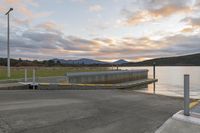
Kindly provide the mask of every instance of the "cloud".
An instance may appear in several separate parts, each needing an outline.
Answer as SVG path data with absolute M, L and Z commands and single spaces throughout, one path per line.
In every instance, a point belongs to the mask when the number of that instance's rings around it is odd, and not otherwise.
M 194 29 L 190 27 L 191 28 L 188 27 L 181 30 L 182 33 L 191 33 L 195 30 Z
M 130 37 L 126 37 L 116 38 L 106 37 L 92 38 L 88 39 L 76 36 L 66 36 L 59 28 L 59 24 L 49 21 L 39 24 L 32 28 L 27 30 L 21 30 L 19 34 L 12 34 L 10 44 L 11 42 L 11 57 L 19 58 L 32 59 L 49 59 L 57 57 L 58 58 L 72 59 L 83 58 L 90 58 L 102 60 L 111 60 L 123 58 L 126 59 L 136 61 L 143 59 L 157 58 L 158 57 L 179 55 L 198 52 L 200 51 L 200 47 L 199 44 L 200 40 L 200 36 L 196 35 L 185 36 L 183 35 L 174 35 L 163 38 L 159 40 L 154 40 L 150 38 L 146 37 L 138 38 Z M 5 54 L 6 45 L 1 45 L 0 56 L 6 55 Z M 1 34 L 0 35 L 1 44 L 6 44 L 6 36 Z
M 127 25 L 134 25 L 150 21 L 164 19 L 173 16 L 178 17 L 179 15 L 183 15 L 181 19 L 185 17 L 187 13 L 189 14 L 187 18 L 183 19 L 180 23 L 184 23 L 182 27 L 177 30 L 172 31 L 173 33 L 167 31 L 167 27 L 158 27 L 159 30 L 163 28 L 163 30 L 161 31 L 154 30 L 158 33 L 154 34 L 153 27 L 150 27 L 147 22 L 147 28 L 144 30 L 149 30 L 153 36 L 147 36 L 143 35 L 136 38 L 132 36 L 131 37 L 120 33 L 126 32 L 132 34 L 131 30 L 139 30 L 133 33 L 136 34 L 143 30 L 145 26 L 141 28 L 135 27 L 133 29 L 127 30 L 122 27 L 114 30 L 112 29 L 108 32 L 112 32 L 111 36 L 117 34 L 118 37 L 111 37 L 107 36 L 103 37 L 99 36 L 92 37 L 88 37 L 66 34 L 62 25 L 54 21 L 46 21 L 41 17 L 50 16 L 51 12 L 38 12 L 30 9 L 29 6 L 33 6 L 36 10 L 38 6 L 37 1 L 27 0 L 34 3 L 29 4 L 24 0 L 7 0 L 7 4 L 9 3 L 15 5 L 17 13 L 21 14 L 19 18 L 13 16 L 12 24 L 16 24 L 18 26 L 12 26 L 11 41 L 11 57 L 17 58 L 40 59 L 63 58 L 67 59 L 82 58 L 92 58 L 102 60 L 113 60 L 122 58 L 135 61 L 143 59 L 147 59 L 166 56 L 170 56 L 199 52 L 200 48 L 199 44 L 200 40 L 200 36 L 197 34 L 182 34 L 178 31 L 182 28 L 182 32 L 189 33 L 193 32 L 194 29 L 199 29 L 200 23 L 199 18 L 193 10 L 193 6 L 191 6 L 190 1 L 180 0 L 176 1 L 168 0 L 140 0 L 136 1 L 138 8 L 131 7 L 129 8 L 124 8 L 122 12 L 123 16 Z M 94 21 L 90 21 L 91 25 L 97 24 L 93 27 L 98 27 L 93 31 L 97 32 L 101 29 L 105 29 L 106 35 L 108 30 L 104 27 L 113 27 L 112 23 L 95 23 Z M 5 32 L 0 33 L 0 38 L 1 44 L 6 44 L 6 21 L 0 21 Z M 99 5 L 92 5 L 90 11 L 95 12 L 102 11 L 103 8 Z M 6 45 L 0 45 L 0 56 L 5 56 Z M 157 40 L 152 38 L 158 34 L 165 34 Z M 35 18 L 42 18 L 39 21 L 32 23 Z M 174 23 L 168 23 L 172 25 L 171 29 L 173 29 Z M 0 6 L 0 11 L 5 9 Z M 193 16 L 190 15 L 194 12 Z M 8 5 L 6 5 L 6 10 Z
M 64 34 L 62 32 L 62 29 L 65 27 L 61 24 L 59 24 L 55 22 L 51 21 L 47 21 L 45 22 L 44 22 L 35 26 L 34 29 L 36 30 L 40 30 L 50 32 L 55 32 L 60 34 Z
M 41 24 L 34 26 L 36 27 L 31 29 L 23 32 L 22 37 L 24 39 L 24 43 L 28 42 L 28 43 L 33 45 L 33 48 L 40 49 L 46 49 L 65 50 L 82 51 L 86 51 L 95 50 L 97 46 L 98 48 L 99 43 L 95 40 L 91 40 L 85 39 L 79 37 L 71 36 L 65 36 L 63 32 L 61 30 L 57 29 L 58 25 L 59 24 L 55 25 L 57 24 L 50 22 L 46 22 Z M 26 46 L 28 45 L 24 45 L 22 46 Z
M 28 19 L 19 19 L 15 17 L 14 18 L 14 23 L 17 25 L 22 26 L 26 26 L 30 25 L 31 21 Z
M 200 36 L 195 35 L 193 36 L 175 35 L 174 36 L 170 36 L 158 41 L 159 40 L 153 40 L 149 38 L 133 38 L 127 37 L 112 41 L 106 41 L 110 39 L 105 39 L 101 40 L 108 43 L 112 43 L 112 45 L 108 45 L 101 47 L 100 48 L 98 52 L 95 56 L 98 58 L 105 60 L 112 60 L 113 58 L 117 59 L 121 58 L 138 61 L 136 60 L 155 58 L 167 56 L 183 55 L 192 53 L 196 53 L 200 51 L 199 40 L 200 42 Z
M 185 18 L 181 21 L 184 22 L 193 27 L 197 27 L 195 28 L 200 27 L 200 17 L 196 18 L 192 17 L 189 17 Z
M 191 13 L 193 9 L 190 3 L 191 1 L 180 0 L 174 1 L 168 0 L 164 1 L 158 0 L 145 1 L 145 2 L 142 0 L 141 4 L 140 5 L 142 6 L 137 10 L 128 9 L 126 8 L 122 9 L 122 13 L 125 17 L 126 16 L 125 24 L 130 25 L 134 25 L 154 20 L 158 20 L 164 18 L 177 14 L 181 14 L 181 13 L 185 14 L 187 13 Z M 140 3 L 138 0 L 137 2 Z
M 16 11 L 22 14 L 30 16 L 33 14 L 31 10 L 27 7 L 26 2 L 25 0 L 4 0 L 1 2 L 2 6 L 3 4 L 5 8 L 9 9 L 10 7 L 14 7 L 14 11 Z
M 22 35 L 13 35 L 11 38 L 11 43 L 12 57 L 18 58 L 47 59 L 55 58 L 55 57 L 68 59 L 81 58 L 83 57 L 88 58 L 92 58 L 102 60 L 110 60 L 122 58 L 130 60 L 137 61 L 143 59 L 147 59 L 166 56 L 173 56 L 179 54 L 179 55 L 198 52 L 200 51 L 200 47 L 199 44 L 200 40 L 200 36 L 196 35 L 187 36 L 181 35 L 175 35 L 166 37 L 159 40 L 153 40 L 147 37 L 137 38 L 132 37 L 110 38 L 97 38 L 87 39 L 75 36 L 67 36 L 63 34 L 59 33 L 55 30 L 52 30 L 52 27 L 47 27 L 43 33 L 44 27 L 37 27 L 34 31 L 34 28 L 31 30 L 22 31 Z M 2 44 L 6 44 L 6 38 L 7 37 L 0 35 L 0 40 L 2 40 Z M 5 53 L 6 45 L 1 48 L 0 52 L 0 56 Z
M 184 28 L 181 32 L 186 33 L 192 33 L 192 32 L 200 30 L 200 17 L 187 17 L 181 20 L 181 22 L 186 23 L 186 26 L 188 26 Z
M 35 12 L 29 7 L 35 7 L 35 8 L 39 7 L 39 4 L 34 0 L 2 0 L 0 3 L 0 5 L 3 5 L 2 7 L 0 6 L 0 12 L 4 13 L 6 9 L 7 11 L 10 7 L 14 7 L 15 16 L 22 17 L 23 15 L 23 19 L 27 19 L 28 20 L 25 20 L 30 22 L 34 19 L 37 19 L 43 17 L 47 17 L 53 14 L 53 12 L 51 11 L 43 12 L 45 11 L 39 12 Z
M 23 3 L 25 3 L 36 7 L 40 5 L 34 0 L 4 0 L 2 1 L 6 4 L 12 5 L 16 5 L 19 4 L 19 5 Z
M 186 6 L 180 6 L 168 5 L 168 6 L 158 9 L 153 10 L 149 12 L 151 16 L 158 17 L 164 17 L 169 16 L 173 14 L 180 13 L 186 13 L 191 11 L 191 8 Z
M 183 35 L 177 35 L 170 37 L 166 38 L 166 40 L 170 40 L 168 42 L 169 46 L 162 49 L 161 52 L 170 53 L 173 55 L 185 54 L 194 53 L 198 53 L 200 50 L 199 42 L 200 40 L 200 36 L 196 35 L 191 36 L 187 37 Z
M 1 4 L 0 6 L 0 12 L 4 12 L 5 10 L 5 9 Z
M 95 4 L 97 5 L 92 5 L 89 7 L 89 11 L 94 12 L 99 12 L 103 10 L 102 6 L 100 5 L 99 5 Z

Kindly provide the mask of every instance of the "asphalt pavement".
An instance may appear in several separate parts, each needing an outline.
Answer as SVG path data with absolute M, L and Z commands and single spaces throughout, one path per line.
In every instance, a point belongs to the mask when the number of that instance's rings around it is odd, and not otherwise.
M 156 95 L 140 93 L 132 90 L 0 90 L 0 133 L 153 133 L 171 116 L 178 111 L 182 109 L 182 99 Z

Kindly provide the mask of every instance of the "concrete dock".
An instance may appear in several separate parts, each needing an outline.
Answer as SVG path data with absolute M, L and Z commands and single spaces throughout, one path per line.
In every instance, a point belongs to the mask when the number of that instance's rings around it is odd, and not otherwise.
M 126 70 L 110 71 L 92 72 L 79 72 L 67 73 L 65 74 L 66 76 L 67 83 L 85 83 L 83 84 L 92 83 L 104 83 L 102 84 L 109 83 L 118 83 L 130 81 L 142 80 L 143 79 L 148 79 L 148 70 L 146 69 L 143 69 L 139 70 Z
M 178 98 L 139 93 L 129 90 L 119 90 L 114 90 L 0 90 L 0 133 L 153 133 L 170 117 L 175 113 L 183 108 L 182 99 Z

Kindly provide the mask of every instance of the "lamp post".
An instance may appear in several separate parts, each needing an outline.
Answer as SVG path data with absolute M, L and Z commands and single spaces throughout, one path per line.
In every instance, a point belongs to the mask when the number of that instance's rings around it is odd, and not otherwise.
M 8 12 L 7 11 L 5 15 L 7 15 L 7 76 L 9 79 L 11 75 L 10 72 L 10 29 L 9 14 L 12 10 L 13 12 L 13 8 L 10 8 Z

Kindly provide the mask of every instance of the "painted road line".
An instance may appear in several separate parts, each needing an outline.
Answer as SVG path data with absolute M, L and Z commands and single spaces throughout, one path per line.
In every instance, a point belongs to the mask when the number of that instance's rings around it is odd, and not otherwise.
M 196 101 L 190 103 L 190 106 L 189 104 L 190 109 L 196 106 L 200 101 L 200 100 L 196 100 Z

